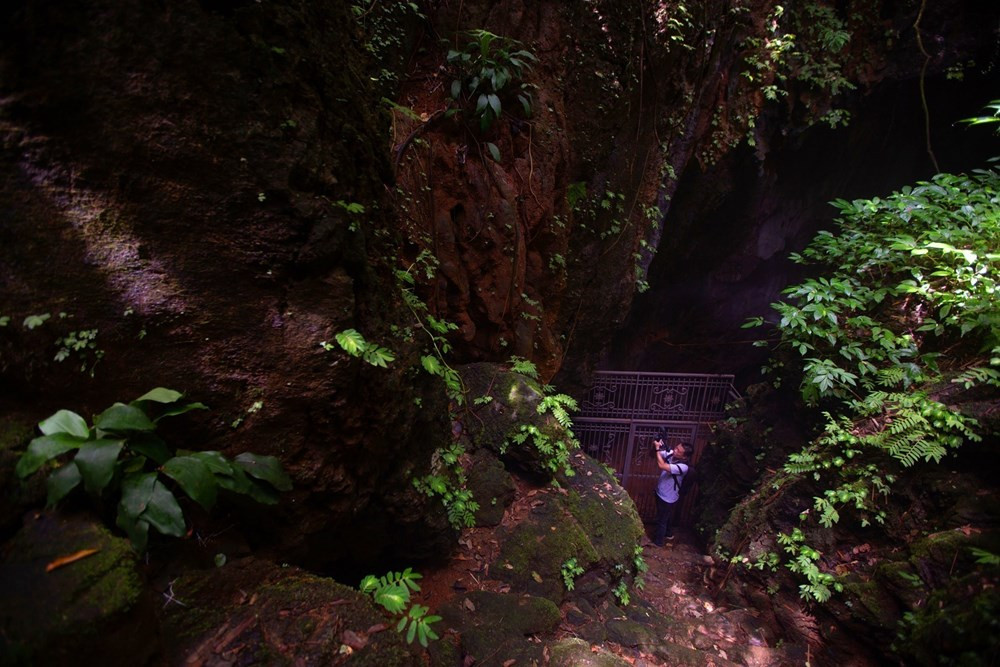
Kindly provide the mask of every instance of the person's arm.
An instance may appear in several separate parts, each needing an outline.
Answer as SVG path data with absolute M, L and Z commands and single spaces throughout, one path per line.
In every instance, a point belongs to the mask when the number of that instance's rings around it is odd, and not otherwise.
M 664 459 L 665 457 L 669 456 L 669 452 L 658 452 L 656 458 L 657 464 L 660 469 L 666 471 L 671 472 L 671 464 L 667 463 Z

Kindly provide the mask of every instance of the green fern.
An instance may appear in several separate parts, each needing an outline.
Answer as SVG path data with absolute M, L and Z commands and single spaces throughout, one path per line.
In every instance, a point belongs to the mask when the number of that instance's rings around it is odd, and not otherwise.
M 538 371 L 536 365 L 529 360 L 516 356 L 512 356 L 509 360 L 511 372 L 518 373 L 534 379 L 538 379 Z

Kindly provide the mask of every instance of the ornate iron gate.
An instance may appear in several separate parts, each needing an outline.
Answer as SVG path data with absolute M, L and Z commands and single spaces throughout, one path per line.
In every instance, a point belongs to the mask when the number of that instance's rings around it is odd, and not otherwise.
M 581 411 L 574 418 L 574 430 L 584 450 L 596 459 L 614 468 L 619 481 L 633 499 L 642 518 L 650 522 L 655 516 L 654 486 L 660 473 L 652 454 L 652 440 L 659 430 L 665 431 L 668 446 L 680 440 L 694 445 L 690 463 L 696 466 L 708 436 L 707 424 L 723 417 L 725 402 L 738 397 L 731 375 L 598 371 L 586 396 L 580 403 Z M 682 501 L 679 522 L 685 523 L 697 488 L 691 488 Z

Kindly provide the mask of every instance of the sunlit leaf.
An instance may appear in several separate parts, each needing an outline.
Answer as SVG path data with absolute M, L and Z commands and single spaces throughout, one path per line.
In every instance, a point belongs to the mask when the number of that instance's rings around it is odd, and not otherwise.
M 60 410 L 53 415 L 39 423 L 39 428 L 42 433 L 46 435 L 52 435 L 58 433 L 64 433 L 82 439 L 87 439 L 91 433 L 84 419 L 76 413 L 68 410 Z
M 157 427 L 142 410 L 135 406 L 116 403 L 95 418 L 94 425 L 104 431 L 152 431 Z

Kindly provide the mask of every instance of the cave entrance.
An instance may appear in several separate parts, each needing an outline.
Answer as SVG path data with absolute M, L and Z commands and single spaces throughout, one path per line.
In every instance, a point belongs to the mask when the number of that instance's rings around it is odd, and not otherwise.
M 724 417 L 726 402 L 740 398 L 733 385 L 734 375 L 666 373 L 623 371 L 597 371 L 581 405 L 580 413 L 574 417 L 574 431 L 586 453 L 614 469 L 619 482 L 632 498 L 644 522 L 655 520 L 656 508 L 654 494 L 655 483 L 660 473 L 652 454 L 652 440 L 659 430 L 665 431 L 669 446 L 680 440 L 692 443 L 691 465 L 696 467 L 709 435 L 709 424 Z M 686 489 L 675 520 L 682 525 L 687 524 L 691 508 L 697 494 L 697 480 L 692 478 L 690 487 Z

